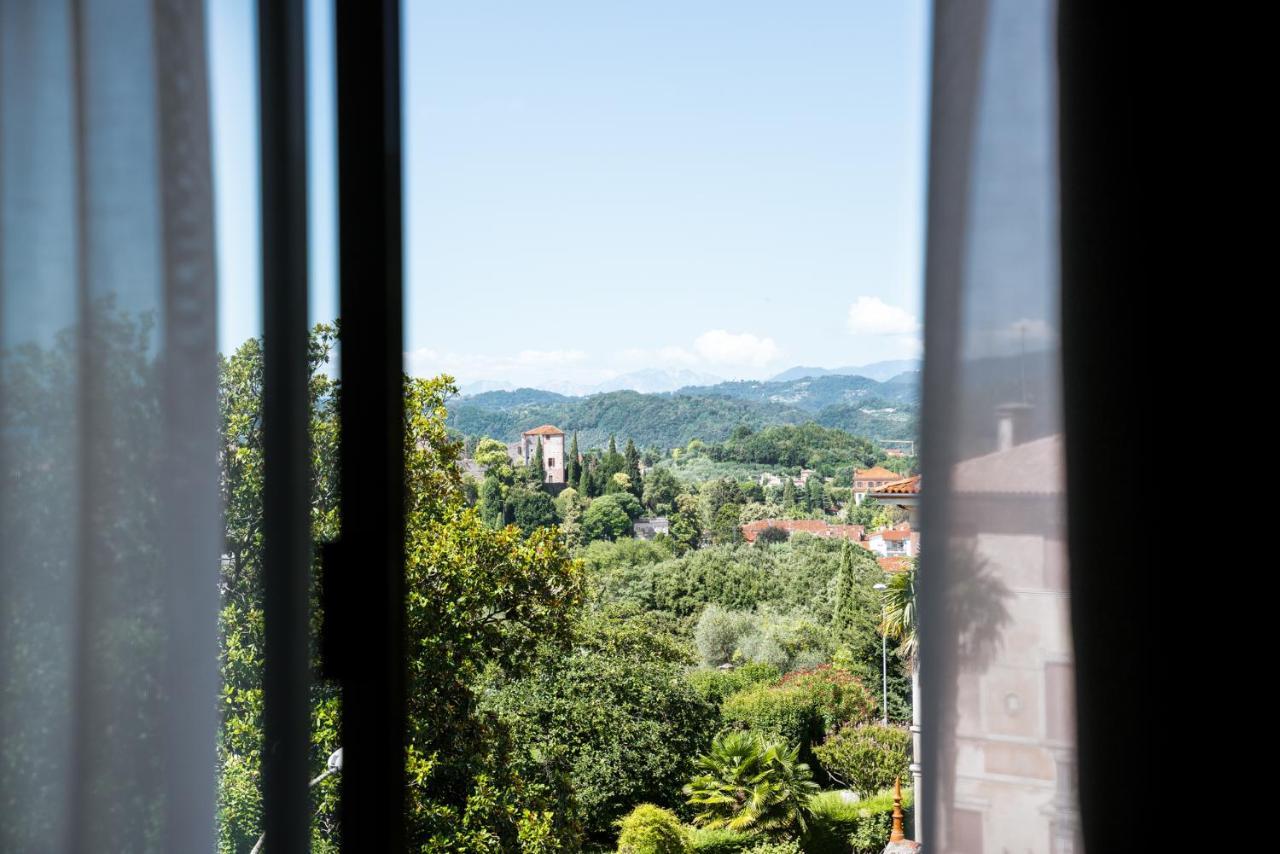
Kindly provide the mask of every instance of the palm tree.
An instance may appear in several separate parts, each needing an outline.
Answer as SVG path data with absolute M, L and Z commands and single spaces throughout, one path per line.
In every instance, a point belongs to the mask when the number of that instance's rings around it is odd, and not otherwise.
M 884 635 L 898 642 L 914 673 L 918 648 L 918 617 L 916 591 L 916 575 L 919 557 L 913 559 L 910 568 L 904 572 L 896 573 L 889 579 L 884 595 L 884 607 L 881 631 Z
M 920 558 L 917 554 L 906 571 L 894 574 L 889 580 L 884 595 L 883 619 L 880 629 L 883 635 L 896 640 L 907 660 L 911 678 L 912 736 L 911 770 L 913 789 L 917 798 L 920 797 L 922 773 L 921 738 L 921 713 L 918 651 L 919 647 L 918 624 L 917 573 Z M 920 825 L 917 819 L 917 833 Z
M 810 797 L 819 788 L 812 781 L 809 765 L 798 761 L 799 747 L 788 747 L 780 742 L 767 740 L 757 733 L 746 731 L 732 731 L 716 736 L 708 753 L 697 758 L 694 765 L 700 772 L 683 788 L 689 803 L 701 809 L 694 819 L 695 824 L 713 829 L 724 828 L 740 832 L 755 831 L 776 835 L 806 832 Z

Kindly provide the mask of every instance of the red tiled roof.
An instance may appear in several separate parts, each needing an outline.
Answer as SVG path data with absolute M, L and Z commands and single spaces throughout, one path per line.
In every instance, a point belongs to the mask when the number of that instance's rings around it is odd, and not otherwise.
M 900 479 L 901 475 L 897 473 L 880 466 L 876 466 L 870 469 L 854 471 L 854 480 L 893 480 Z
M 912 477 L 900 480 L 886 485 L 875 491 L 876 494 L 909 495 L 919 495 L 921 475 L 917 475 Z
M 865 531 L 863 526 L 857 525 L 830 524 L 822 520 L 802 519 L 767 519 L 754 521 L 742 526 L 742 533 L 747 542 L 754 542 L 759 533 L 769 527 L 777 527 L 792 533 L 800 532 L 828 538 L 841 538 L 856 542 L 860 541 Z
M 891 573 L 907 571 L 910 567 L 913 558 L 896 556 L 897 557 L 884 557 L 878 558 L 877 562 L 884 571 Z
M 564 432 L 557 428 L 551 425 L 544 425 L 539 427 L 526 431 L 521 435 L 564 435 Z
M 875 533 L 870 536 L 878 536 L 887 541 L 903 541 L 910 540 L 911 536 L 911 531 L 907 530 L 887 529 Z

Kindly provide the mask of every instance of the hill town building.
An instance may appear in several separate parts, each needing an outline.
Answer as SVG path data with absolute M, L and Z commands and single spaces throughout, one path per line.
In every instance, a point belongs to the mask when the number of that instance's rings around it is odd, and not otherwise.
M 519 458 L 526 464 L 531 464 L 535 457 L 539 440 L 542 444 L 544 477 L 544 483 L 563 485 L 566 481 L 565 454 L 565 433 L 553 425 L 544 425 L 522 433 L 516 447 Z
M 877 491 L 887 485 L 902 480 L 901 475 L 880 466 L 876 466 L 870 469 L 862 470 L 855 469 L 852 479 L 852 491 L 855 503 L 860 505 L 868 493 Z

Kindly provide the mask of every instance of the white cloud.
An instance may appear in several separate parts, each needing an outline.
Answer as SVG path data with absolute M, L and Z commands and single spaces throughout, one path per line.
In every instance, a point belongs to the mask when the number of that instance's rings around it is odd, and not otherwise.
M 888 304 L 876 297 L 861 296 L 857 298 L 849 308 L 847 322 L 849 331 L 856 334 L 869 335 L 917 336 L 921 328 L 917 318 L 905 310 Z

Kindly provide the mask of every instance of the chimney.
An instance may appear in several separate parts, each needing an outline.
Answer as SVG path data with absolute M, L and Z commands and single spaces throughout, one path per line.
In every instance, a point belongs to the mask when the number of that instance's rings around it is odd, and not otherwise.
M 1007 403 L 996 407 L 996 425 L 997 451 L 1005 451 L 1026 440 L 1030 412 L 1032 408 L 1029 404 L 1021 403 Z

